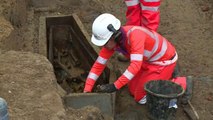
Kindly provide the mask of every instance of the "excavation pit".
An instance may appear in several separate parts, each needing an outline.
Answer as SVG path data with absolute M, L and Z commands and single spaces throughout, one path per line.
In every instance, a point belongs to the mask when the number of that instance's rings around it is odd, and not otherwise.
M 85 38 L 83 34 L 77 24 L 75 20 L 72 16 L 64 16 L 62 17 L 48 17 L 46 20 L 47 40 L 48 58 L 51 62 L 53 64 L 58 83 L 68 92 L 66 93 L 79 93 L 83 92 L 83 89 L 85 81 L 90 69 L 95 61 L 97 57 L 97 54 Z M 97 82 L 97 84 L 105 84 L 109 82 L 109 80 L 110 72 L 108 68 L 106 68 L 103 73 L 100 77 Z
M 96 48 L 93 47 L 87 38 L 90 38 L 84 29 L 82 24 L 80 20 L 76 14 L 65 16 L 56 16 L 40 17 L 40 29 L 44 29 L 45 34 L 39 31 L 40 44 L 45 41 L 41 41 L 41 39 L 46 39 L 46 51 L 43 51 L 43 55 L 44 53 L 52 64 L 54 69 L 55 75 L 57 79 L 58 84 L 65 90 L 67 94 L 64 98 L 64 102 L 67 107 L 71 107 L 76 109 L 81 108 L 88 105 L 98 107 L 103 113 L 105 118 L 109 119 L 109 120 L 114 118 L 115 94 L 109 94 L 97 93 L 96 86 L 98 85 L 105 84 L 109 83 L 109 79 L 116 79 L 115 75 L 111 74 L 112 73 L 108 67 L 106 67 L 96 83 L 92 93 L 89 94 L 83 93 L 84 86 L 86 78 L 93 64 L 98 56 Z

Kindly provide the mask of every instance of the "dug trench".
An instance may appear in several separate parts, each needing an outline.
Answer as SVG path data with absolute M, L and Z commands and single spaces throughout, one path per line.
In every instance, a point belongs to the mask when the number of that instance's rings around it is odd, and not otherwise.
M 83 33 L 82 33 L 80 28 L 76 21 L 80 19 L 75 15 L 71 15 L 73 16 L 64 16 L 60 17 L 54 16 L 56 17 L 50 17 L 46 18 L 46 33 L 47 42 L 48 58 L 51 62 L 53 65 L 57 80 L 57 81 L 68 94 L 71 93 L 82 93 L 84 88 L 85 80 L 89 73 L 89 71 L 96 59 L 97 55 L 97 54 L 85 38 Z M 109 68 L 106 68 L 103 72 L 103 73 L 100 77 L 97 83 L 98 85 L 103 84 L 109 83 L 109 80 L 110 72 Z
M 45 21 L 46 21 L 46 36 L 47 46 L 47 55 L 49 60 L 53 65 L 58 84 L 65 90 L 67 95 L 64 98 L 64 103 L 67 107 L 71 107 L 76 109 L 88 106 L 93 106 L 99 108 L 103 114 L 103 118 L 109 120 L 114 118 L 114 108 L 115 102 L 114 104 L 115 94 L 103 94 L 99 93 L 95 86 L 109 83 L 109 79 L 115 79 L 115 76 L 110 69 L 106 67 L 94 86 L 93 93 L 89 94 L 84 94 L 83 91 L 86 79 L 89 73 L 89 71 L 95 61 L 97 57 L 97 53 L 92 47 L 88 41 L 86 35 L 82 32 L 84 29 L 80 20 L 76 14 L 73 14 L 69 16 L 62 16 L 46 17 Z M 39 38 L 45 38 L 44 36 Z

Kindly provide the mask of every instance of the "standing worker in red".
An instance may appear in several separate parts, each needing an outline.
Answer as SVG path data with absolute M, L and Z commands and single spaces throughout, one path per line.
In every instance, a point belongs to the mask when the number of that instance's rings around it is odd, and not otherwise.
M 130 25 L 143 26 L 152 30 L 157 31 L 159 25 L 160 19 L 160 13 L 159 9 L 161 1 L 162 0 L 125 0 L 126 6 L 127 4 L 126 18 L 127 20 L 126 25 Z
M 159 9 L 161 1 L 162 0 L 125 0 L 125 3 L 127 7 L 126 16 L 126 25 L 142 26 L 147 28 L 151 30 L 157 31 L 160 21 L 160 13 Z M 118 54 L 118 60 L 122 62 L 127 62 L 130 60 L 121 54 Z
M 131 95 L 133 95 L 136 102 L 142 104 L 146 104 L 146 93 L 144 89 L 144 84 L 151 80 L 168 80 L 172 78 L 172 74 L 176 65 L 177 60 L 178 56 L 174 47 L 171 43 L 166 40 L 166 39 L 156 32 L 140 26 L 122 26 L 119 20 L 114 16 L 110 14 L 106 13 L 101 15 L 96 18 L 93 24 L 92 29 L 93 34 L 91 39 L 93 44 L 99 46 L 103 46 L 101 50 L 97 59 L 92 67 L 86 80 L 84 92 L 91 92 L 96 81 L 101 74 L 105 67 L 108 59 L 112 56 L 115 51 L 120 52 L 130 59 L 130 64 L 124 73 L 113 83 L 100 86 L 101 92 L 113 92 L 121 88 L 127 84 Z M 186 77 L 177 77 L 171 81 L 173 81 L 181 85 L 186 91 L 185 95 L 186 100 L 190 99 L 192 91 L 191 86 L 191 79 L 186 79 Z

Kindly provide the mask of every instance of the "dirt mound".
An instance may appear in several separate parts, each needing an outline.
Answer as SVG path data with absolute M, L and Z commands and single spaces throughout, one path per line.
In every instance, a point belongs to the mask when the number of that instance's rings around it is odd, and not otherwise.
M 0 16 L 0 41 L 1 43 L 4 39 L 5 41 L 5 38 L 9 36 L 13 29 L 13 28 L 9 21 L 8 21 L 2 16 Z
M 36 119 L 40 119 L 44 120 L 45 119 L 58 120 L 65 115 L 65 110 L 61 98 L 57 92 L 56 87 L 56 81 L 52 66 L 45 57 L 38 54 L 34 54 L 27 52 L 20 52 L 11 51 L 0 54 L 0 85 L 1 85 L 0 89 L 0 93 L 1 97 L 5 99 L 8 102 L 10 118 L 16 120 L 20 120 L 27 119 L 25 120 Z

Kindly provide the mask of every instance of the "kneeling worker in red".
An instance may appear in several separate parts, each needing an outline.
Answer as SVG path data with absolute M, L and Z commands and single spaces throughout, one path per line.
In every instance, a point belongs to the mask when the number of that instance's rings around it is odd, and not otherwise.
M 187 79 L 187 77 L 180 77 L 172 78 L 172 74 L 175 68 L 178 57 L 177 53 L 173 45 L 165 38 L 156 32 L 140 26 L 134 26 L 130 25 L 125 26 L 121 26 L 121 22 L 114 16 L 108 13 L 104 13 L 97 17 L 93 23 L 92 28 L 92 32 L 93 34 L 91 39 L 92 43 L 98 46 L 102 46 L 102 48 L 97 59 L 93 65 L 86 80 L 84 92 L 91 92 L 96 81 L 104 69 L 108 60 L 113 54 L 116 51 L 120 52 L 130 59 L 130 64 L 123 74 L 112 84 L 108 84 L 100 86 L 102 92 L 114 92 L 126 85 L 128 85 L 129 91 L 132 96 L 134 96 L 135 101 L 141 104 L 146 104 L 146 93 L 144 89 L 144 84 L 151 80 L 171 80 L 181 85 L 186 92 L 186 101 L 191 98 L 191 79 Z

